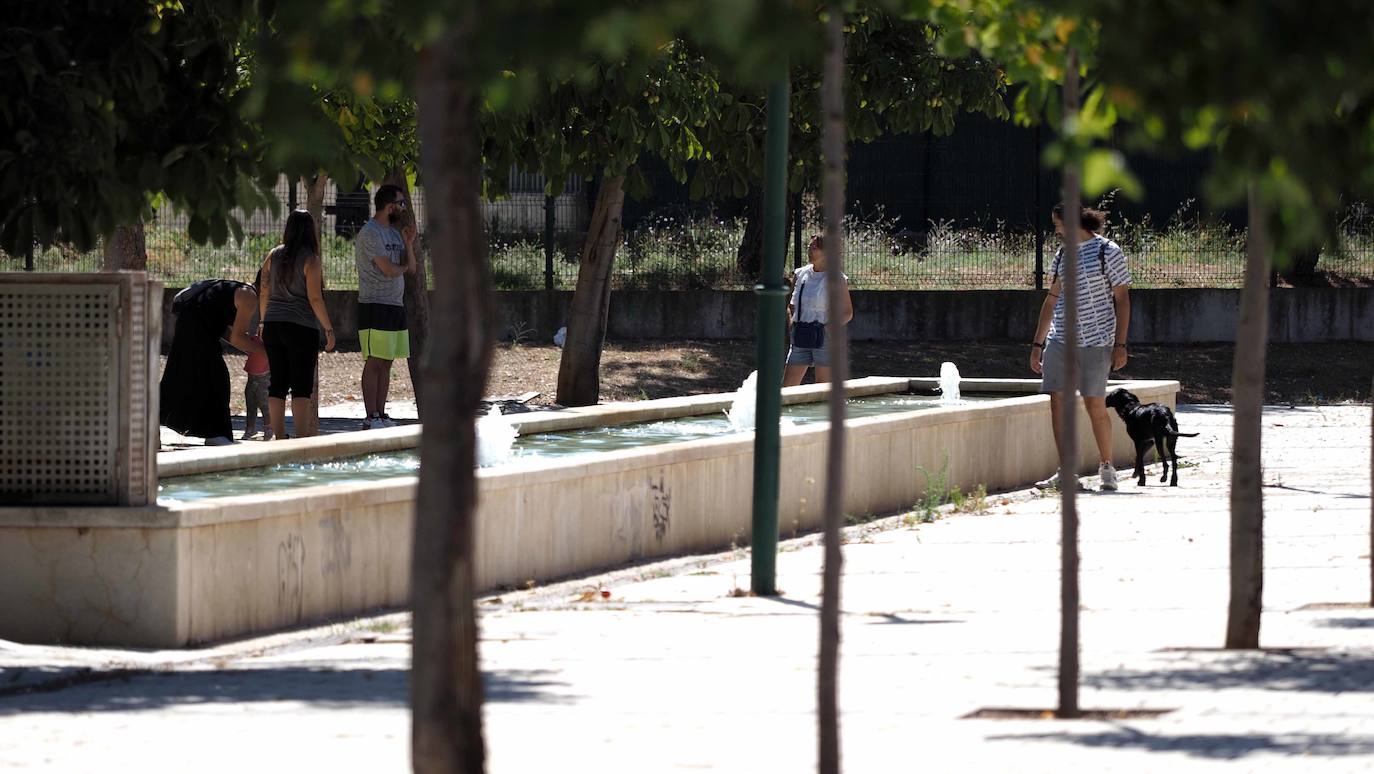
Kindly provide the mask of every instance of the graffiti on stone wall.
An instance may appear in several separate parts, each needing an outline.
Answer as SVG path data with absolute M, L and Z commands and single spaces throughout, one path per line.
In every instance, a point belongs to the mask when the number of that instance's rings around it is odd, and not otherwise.
M 651 498 L 651 512 L 652 522 L 656 539 L 661 542 L 670 528 L 671 516 L 671 492 L 665 483 L 663 476 L 661 474 L 656 482 L 651 478 L 649 482 L 649 487 Z
M 321 571 L 323 575 L 341 574 L 351 567 L 351 538 L 343 526 L 341 518 L 337 511 L 319 521 L 322 534 L 322 553 Z
M 288 620 L 299 620 L 303 615 L 303 570 L 305 562 L 305 543 L 299 535 L 291 534 L 279 544 L 277 553 L 278 609 L 286 615 Z

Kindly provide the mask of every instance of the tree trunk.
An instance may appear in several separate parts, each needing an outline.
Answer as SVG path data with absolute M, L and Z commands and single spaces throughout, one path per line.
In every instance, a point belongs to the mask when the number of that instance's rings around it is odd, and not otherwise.
M 135 270 L 139 271 L 146 270 L 147 264 L 146 237 L 145 226 L 141 221 L 129 226 L 120 226 L 104 241 L 103 258 L 103 271 Z
M 1060 427 L 1061 537 L 1061 620 L 1057 718 L 1075 718 L 1081 714 L 1079 703 L 1080 650 L 1079 619 L 1079 571 L 1078 520 L 1076 505 L 1078 464 L 1077 417 L 1079 399 L 1077 349 L 1079 328 L 1077 275 L 1080 220 L 1080 184 L 1077 163 L 1071 158 L 1064 168 L 1063 191 L 1064 195 L 1063 296 L 1065 304 L 1064 349 L 1064 374 L 1066 388 L 1061 395 Z M 1077 53 L 1070 48 L 1063 87 L 1063 126 L 1072 126 L 1077 117 L 1079 100 L 1079 79 Z
M 324 200 L 330 179 L 322 172 L 313 177 L 302 180 L 306 193 L 305 208 L 311 215 L 315 225 L 318 239 L 322 237 L 324 210 Z
M 1261 443 L 1266 355 L 1269 282 L 1271 262 L 1267 216 L 1252 187 L 1249 195 L 1248 218 L 1247 258 L 1233 367 L 1233 428 L 1231 490 L 1230 598 L 1225 647 L 1229 649 L 1258 649 L 1261 624 L 1263 577 L 1263 508 Z
M 598 188 L 590 225 L 580 260 L 577 282 L 571 306 L 558 377 L 556 403 L 565 406 L 595 405 L 599 399 L 599 365 L 603 347 L 611 292 L 610 279 L 620 235 L 624 199 L 623 176 L 602 179 Z
M 845 475 L 845 385 L 848 375 L 847 329 L 844 325 L 831 323 L 825 327 L 833 377 L 828 398 L 829 427 L 827 436 L 824 526 L 824 556 L 818 679 L 819 773 L 840 774 L 841 758 L 838 699 L 838 671 L 840 636 L 840 588 L 842 573 L 841 532 Z M 843 96 L 844 58 L 844 15 L 839 4 L 831 4 L 826 28 L 822 78 L 824 247 L 827 259 L 826 270 L 832 279 L 843 274 L 843 234 L 846 133 Z M 827 305 L 832 321 L 844 307 L 844 286 L 833 279 L 827 283 Z
M 1297 252 L 1293 255 L 1288 268 L 1282 272 L 1292 286 L 1311 286 L 1316 284 L 1316 271 L 1320 257 L 1321 247 L 1310 247 Z
M 423 241 L 417 237 L 416 273 L 404 275 L 404 304 L 406 311 L 411 353 L 406 362 L 419 409 L 423 402 L 422 377 L 421 372 L 430 318 L 430 311 L 428 291 L 428 270 Z M 400 187 L 411 206 L 405 211 L 401 226 L 413 225 L 419 233 L 421 226 L 404 169 L 398 168 L 389 171 L 383 182 Z M 420 417 L 424 416 L 421 410 Z
M 413 633 L 411 689 L 413 769 L 426 774 L 476 774 L 485 770 L 482 725 L 483 692 L 477 651 L 478 635 L 474 603 L 474 516 L 477 494 L 475 471 L 475 419 L 487 380 L 495 337 L 494 302 L 479 200 L 482 170 L 477 126 L 478 108 L 477 79 L 470 53 L 478 30 L 478 3 L 464 3 L 452 18 L 450 30 L 421 54 L 417 93 L 422 153 L 428 203 L 444 216 L 428 224 L 434 274 L 433 323 L 446 334 L 429 343 L 421 372 L 430 411 L 421 441 L 421 463 L 414 535 L 412 583 Z
M 322 238 L 324 210 L 324 199 L 330 179 L 322 172 L 310 179 L 304 181 L 306 193 L 306 209 L 311 215 L 315 225 L 317 240 L 321 246 L 322 252 L 324 243 Z M 293 422 L 302 425 L 296 428 L 297 435 L 318 435 L 319 419 L 319 408 L 323 397 L 320 392 L 319 377 L 321 369 L 317 368 L 315 374 L 312 394 L 316 399 L 310 403 L 309 415 L 296 417 L 293 409 Z M 326 281 L 327 273 L 322 271 L 322 284 Z
M 741 275 L 752 281 L 759 281 L 763 264 L 764 244 L 764 231 L 763 195 L 761 190 L 750 194 L 746 202 L 745 217 L 745 227 L 740 244 L 737 249 L 737 269 Z M 794 222 L 794 209 L 788 206 L 785 210 L 785 233 L 790 233 Z

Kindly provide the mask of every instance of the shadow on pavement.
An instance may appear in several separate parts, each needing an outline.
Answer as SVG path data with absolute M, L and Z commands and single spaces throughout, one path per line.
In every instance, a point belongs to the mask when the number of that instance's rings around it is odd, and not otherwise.
M 1329 618 L 1324 620 L 1319 623 L 1320 626 L 1328 628 L 1357 629 L 1374 628 L 1374 618 L 1341 617 L 1343 618 Z
M 1058 742 L 1097 748 L 1134 749 L 1152 752 L 1179 752 L 1198 757 L 1216 759 L 1233 759 L 1256 753 L 1274 753 L 1283 755 L 1336 757 L 1374 754 L 1374 737 L 1352 737 L 1324 734 L 1223 734 L 1159 735 L 1141 732 L 1130 728 L 1121 728 L 1115 731 L 1083 734 L 1068 733 L 1024 734 L 989 736 L 987 741 L 1018 742 Z
M 108 680 L 91 681 L 62 690 L 0 697 L 0 717 L 36 712 L 75 713 L 151 711 L 193 705 L 281 702 L 303 702 L 316 708 L 343 709 L 366 706 L 407 707 L 409 702 L 408 669 L 345 668 L 341 669 L 290 666 L 278 668 L 225 669 L 210 671 L 181 671 L 145 674 L 111 673 Z M 551 679 L 552 672 L 544 670 L 500 670 L 483 673 L 486 703 L 540 702 L 548 704 L 569 702 L 576 698 L 563 691 L 567 684 Z
M 1366 500 L 1370 499 L 1370 495 L 1349 493 L 1342 493 L 1309 489 L 1281 484 L 1266 484 L 1262 485 L 1264 489 L 1274 489 L 1346 499 L 1359 499 Z
M 1338 652 L 1322 653 L 1286 651 L 1219 651 L 1205 660 L 1190 658 L 1152 670 L 1117 670 L 1085 675 L 1083 684 L 1098 689 L 1131 690 L 1214 690 L 1232 688 L 1329 693 L 1354 692 L 1374 692 L 1374 662 L 1367 653 Z

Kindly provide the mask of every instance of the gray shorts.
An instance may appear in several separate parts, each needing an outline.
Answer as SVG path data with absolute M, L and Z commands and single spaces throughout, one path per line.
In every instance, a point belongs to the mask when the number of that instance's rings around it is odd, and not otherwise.
M 1077 348 L 1078 392 L 1083 396 L 1104 398 L 1111 368 L 1113 348 L 1109 346 Z M 1066 348 L 1063 342 L 1051 338 L 1046 344 L 1042 358 L 1042 376 L 1041 393 L 1065 393 L 1067 384 L 1064 375 L 1064 356 Z
M 830 367 L 830 363 L 827 345 L 819 348 L 805 348 L 792 345 L 789 349 L 786 360 L 786 366 L 803 366 Z M 828 336 L 826 340 L 828 345 Z

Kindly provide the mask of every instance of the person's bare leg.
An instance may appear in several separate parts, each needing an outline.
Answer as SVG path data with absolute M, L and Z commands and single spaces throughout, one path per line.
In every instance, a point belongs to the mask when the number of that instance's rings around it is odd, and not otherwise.
M 286 438 L 285 427 L 285 419 L 286 403 L 284 398 L 269 397 L 268 401 L 268 405 L 270 417 L 270 425 L 273 438 L 278 440 Z
M 374 357 L 370 357 L 365 361 L 362 387 L 366 414 L 369 419 L 383 410 L 379 399 L 382 387 L 381 383 L 383 371 L 387 369 L 387 361 Z
M 1083 403 L 1089 416 L 1101 463 L 1112 463 L 1113 428 L 1109 411 L 1106 406 L 1104 397 L 1095 397 L 1083 396 Z
M 392 370 L 394 361 L 388 360 L 384 360 L 382 369 L 379 375 L 379 382 L 377 388 L 376 399 L 377 411 L 381 414 L 386 415 L 386 406 L 389 395 L 389 389 Z
M 815 366 L 815 384 L 826 383 L 831 382 L 831 375 L 832 371 L 831 367 Z
M 1051 432 L 1054 432 L 1054 454 L 1059 455 L 1059 411 L 1063 405 L 1063 393 L 1055 392 L 1050 392 L 1050 424 Z
M 801 384 L 807 370 L 809 366 L 801 365 L 785 365 L 783 386 L 788 387 L 797 386 Z
M 373 358 L 367 358 L 364 362 L 361 377 L 361 383 L 360 387 L 365 408 L 365 418 L 370 418 L 373 413 L 373 402 L 372 398 L 373 392 Z
M 311 419 L 313 398 L 302 398 L 293 396 L 291 403 L 292 416 L 295 421 L 296 437 L 309 437 L 316 434 L 316 430 Z

